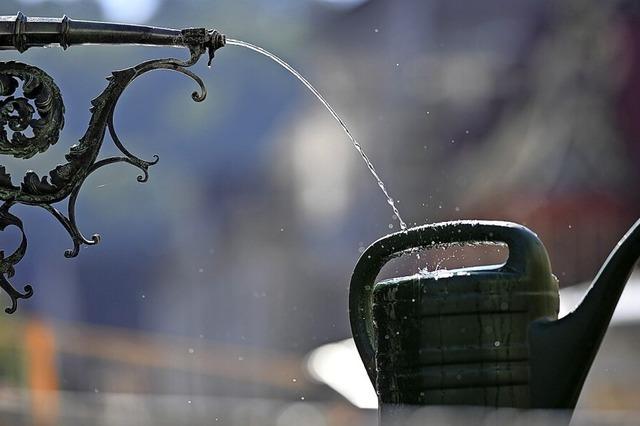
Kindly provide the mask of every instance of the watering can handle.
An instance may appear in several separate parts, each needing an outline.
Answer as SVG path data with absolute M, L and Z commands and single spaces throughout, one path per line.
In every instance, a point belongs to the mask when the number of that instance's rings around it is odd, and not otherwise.
M 550 268 L 547 255 L 542 244 L 535 234 L 523 226 L 509 222 L 493 221 L 454 221 L 425 225 L 388 235 L 369 246 L 361 256 L 355 268 L 350 284 L 349 305 L 350 320 L 353 337 L 370 379 L 375 387 L 376 377 L 375 355 L 376 345 L 373 334 L 372 308 L 373 288 L 375 280 L 383 266 L 390 260 L 408 250 L 440 245 L 449 245 L 457 243 L 488 242 L 504 242 L 509 248 L 509 256 L 505 264 L 498 266 L 496 270 L 518 273 L 531 273 L 534 265 L 543 265 Z

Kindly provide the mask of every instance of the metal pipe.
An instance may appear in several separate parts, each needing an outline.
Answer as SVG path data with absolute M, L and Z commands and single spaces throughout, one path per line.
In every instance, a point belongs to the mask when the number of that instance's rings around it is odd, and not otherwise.
M 118 44 L 186 47 L 191 49 L 198 46 L 209 50 L 210 55 L 217 49 L 225 45 L 225 36 L 214 30 L 207 30 L 203 28 L 190 28 L 182 30 L 149 26 L 79 20 L 73 20 L 65 15 L 61 18 L 30 18 L 20 12 L 14 16 L 0 16 L 0 50 L 17 50 L 22 53 L 31 47 L 41 47 L 58 45 L 65 49 L 72 45 L 93 44 Z

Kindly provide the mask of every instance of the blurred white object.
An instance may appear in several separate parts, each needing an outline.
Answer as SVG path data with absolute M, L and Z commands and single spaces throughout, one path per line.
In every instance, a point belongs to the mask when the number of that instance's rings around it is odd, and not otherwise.
M 138 0 L 134 1 L 126 0 L 98 0 L 102 10 L 105 15 L 106 19 L 115 21 L 136 23 L 140 24 L 148 21 L 153 16 L 160 6 L 160 0 Z
M 353 404 L 360 408 L 377 408 L 377 397 L 359 356 L 353 339 L 348 339 L 333 343 L 324 345 L 312 351 L 308 359 L 308 370 L 314 379 L 326 384 L 342 395 Z M 610 323 L 612 325 L 635 323 L 640 321 L 640 271 L 636 270 L 627 284 Z M 560 310 L 559 317 L 563 317 L 579 305 L 591 284 L 592 283 L 583 283 L 560 290 Z
M 630 278 L 619 301 L 614 314 L 611 320 L 610 325 L 634 323 L 640 321 L 640 303 L 637 302 L 640 300 L 640 270 L 636 269 Z M 560 307 L 559 318 L 563 317 L 575 309 L 581 302 L 590 287 L 591 282 L 560 289 Z
M 312 378 L 327 385 L 342 395 L 351 403 L 359 408 L 377 408 L 377 397 L 357 351 L 354 341 L 352 338 L 325 345 L 313 350 L 308 358 L 307 367 Z

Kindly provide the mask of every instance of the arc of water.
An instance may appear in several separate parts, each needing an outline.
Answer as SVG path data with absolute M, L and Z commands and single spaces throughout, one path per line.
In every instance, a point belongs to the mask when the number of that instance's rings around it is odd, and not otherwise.
M 360 144 L 354 137 L 345 123 L 333 108 L 313 85 L 295 69 L 282 59 L 274 54 L 260 47 L 247 42 L 230 38 L 226 38 L 226 45 L 233 45 L 243 47 L 249 49 L 265 56 L 277 63 L 297 78 L 324 106 L 331 115 L 340 125 L 365 163 L 386 198 L 387 202 L 391 207 L 395 216 L 399 221 L 401 230 L 406 230 L 407 226 L 400 215 L 394 199 L 390 195 L 383 182 L 373 165 Z

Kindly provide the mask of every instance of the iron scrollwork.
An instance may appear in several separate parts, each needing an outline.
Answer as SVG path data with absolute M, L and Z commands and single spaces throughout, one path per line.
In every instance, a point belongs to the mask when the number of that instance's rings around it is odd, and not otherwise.
M 21 204 L 41 207 L 53 215 L 62 225 L 71 237 L 73 247 L 65 251 L 65 257 L 77 257 L 82 245 L 94 245 L 100 241 L 99 234 L 86 238 L 77 226 L 75 209 L 77 197 L 87 177 L 100 168 L 116 163 L 127 163 L 140 169 L 141 173 L 137 178 L 138 182 L 147 182 L 149 175 L 148 169 L 160 160 L 156 154 L 151 161 L 140 158 L 126 148 L 116 133 L 113 116 L 119 98 L 131 82 L 150 71 L 165 69 L 182 73 L 196 82 L 199 90 L 192 92 L 192 99 L 198 103 L 206 98 L 206 89 L 202 79 L 188 69 L 208 50 L 210 62 L 214 51 L 225 44 L 225 37 L 216 31 L 198 28 L 178 31 L 174 30 L 158 29 L 155 44 L 180 45 L 189 49 L 191 58 L 184 60 L 171 58 L 146 61 L 132 67 L 113 72 L 107 78 L 108 84 L 101 94 L 91 101 L 91 117 L 86 131 L 77 144 L 71 146 L 65 157 L 66 162 L 57 166 L 43 177 L 29 170 L 17 185 L 4 166 L 0 166 L 0 231 L 16 226 L 22 235 L 18 248 L 7 256 L 0 250 L 0 286 L 10 297 L 11 305 L 4 310 L 8 313 L 16 312 L 18 300 L 30 298 L 34 292 L 30 285 L 23 286 L 23 291 L 17 290 L 9 280 L 15 274 L 15 265 L 25 256 L 27 241 L 22 221 L 9 211 L 14 204 Z M 58 141 L 64 124 L 64 105 L 59 88 L 48 74 L 34 66 L 12 61 L 0 63 L 0 154 L 26 159 L 45 151 Z M 0 28 L 0 48 L 13 48 L 22 52 L 31 45 L 43 46 L 42 35 L 34 31 L 28 35 L 24 32 L 26 17 L 19 13 L 13 21 L 0 19 L 0 25 L 9 21 L 12 47 L 2 43 L 2 32 Z M 111 23 L 110 33 L 105 33 L 105 43 L 117 43 L 119 39 L 114 34 L 123 33 L 121 38 L 133 43 L 147 43 L 153 27 L 125 26 Z M 60 20 L 50 20 L 60 27 L 60 44 L 66 48 L 74 39 L 77 45 L 82 43 L 83 25 L 91 25 L 83 21 L 72 21 L 65 17 Z M 107 131 L 121 155 L 98 159 L 100 151 Z M 66 201 L 66 213 L 53 205 Z M 140 40 L 131 35 L 132 28 L 138 32 Z M 96 36 L 95 31 L 86 33 Z

